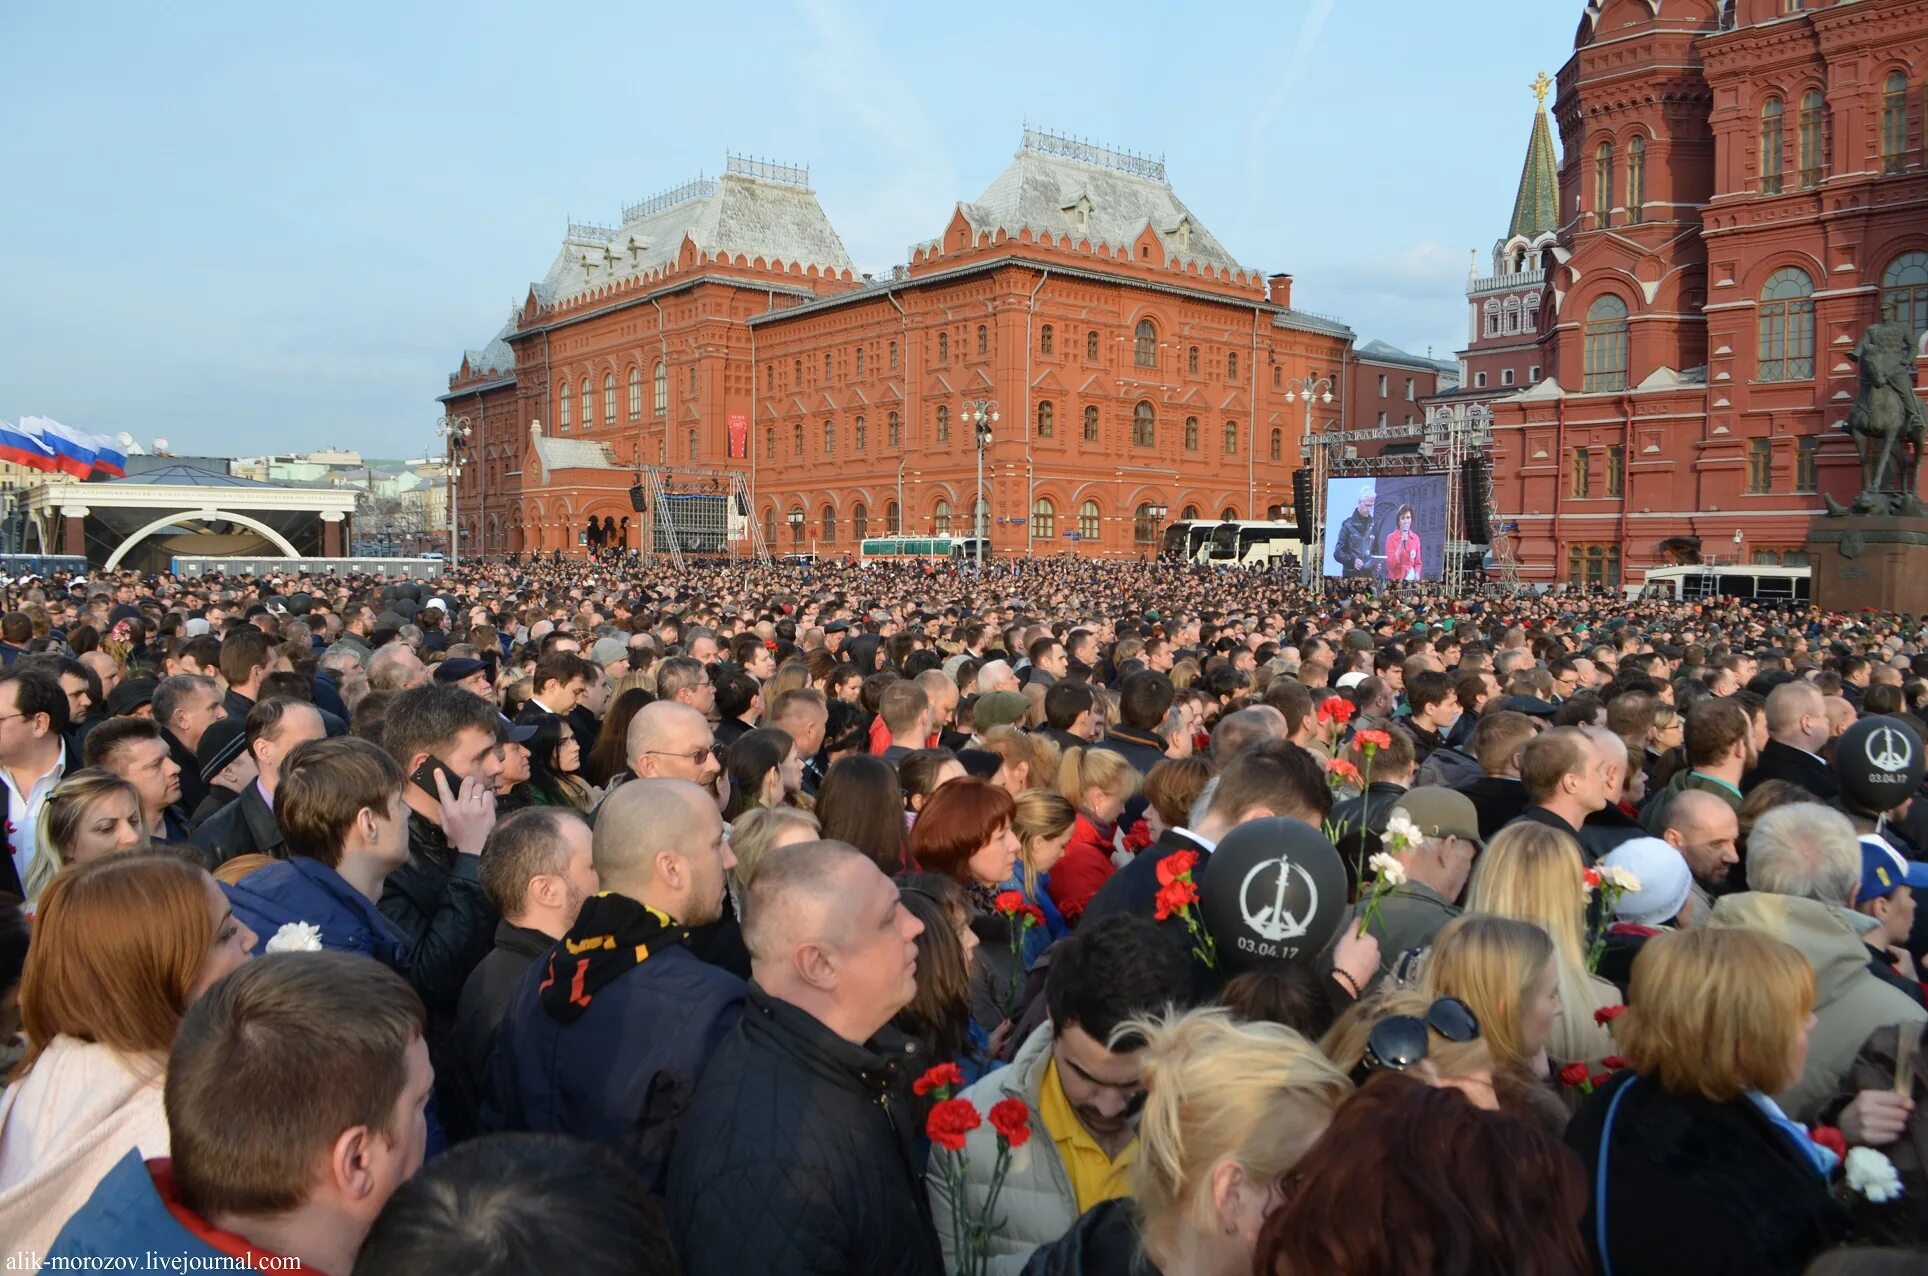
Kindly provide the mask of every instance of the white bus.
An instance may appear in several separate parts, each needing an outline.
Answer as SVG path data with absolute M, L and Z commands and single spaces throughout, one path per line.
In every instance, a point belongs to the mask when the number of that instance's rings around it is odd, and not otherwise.
M 978 539 L 967 536 L 896 536 L 867 538 L 859 544 L 859 562 L 908 559 L 945 560 L 961 563 L 974 563 L 977 558 Z M 990 555 L 988 539 L 983 550 L 987 560 Z
M 1198 520 L 1178 520 L 1164 530 L 1160 558 L 1203 565 L 1267 568 L 1281 561 L 1288 555 L 1298 555 L 1302 549 L 1296 524 L 1288 520 Z
M 1727 597 L 1763 601 L 1806 601 L 1810 598 L 1811 567 L 1728 564 L 1694 564 L 1647 569 L 1643 583 L 1626 590 L 1632 596 L 1645 594 L 1683 600 L 1713 597 Z

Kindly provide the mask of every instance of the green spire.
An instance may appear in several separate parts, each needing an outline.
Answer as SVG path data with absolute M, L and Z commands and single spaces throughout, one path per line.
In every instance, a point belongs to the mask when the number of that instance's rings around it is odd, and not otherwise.
M 1532 239 L 1555 230 L 1557 226 L 1558 167 L 1544 105 L 1546 93 L 1552 82 L 1542 72 L 1531 86 L 1536 96 L 1535 115 L 1507 238 L 1521 236 Z

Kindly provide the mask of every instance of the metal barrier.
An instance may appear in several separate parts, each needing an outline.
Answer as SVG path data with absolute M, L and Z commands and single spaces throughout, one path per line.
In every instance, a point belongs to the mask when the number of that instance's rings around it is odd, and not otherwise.
M 171 573 L 176 576 L 188 577 L 218 574 L 232 576 L 334 573 L 376 575 L 406 579 L 432 579 L 445 574 L 447 563 L 434 559 L 356 557 L 324 558 L 176 556 L 171 561 Z

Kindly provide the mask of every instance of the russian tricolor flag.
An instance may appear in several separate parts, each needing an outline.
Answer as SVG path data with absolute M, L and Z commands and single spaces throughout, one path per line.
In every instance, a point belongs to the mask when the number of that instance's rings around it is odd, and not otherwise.
M 32 418 L 24 418 L 18 427 L 0 420 L 0 459 L 38 470 L 52 472 L 58 468 L 54 450 L 31 425 Z
M 29 417 L 22 420 L 22 427 L 32 427 L 51 449 L 54 455 L 54 468 L 81 480 L 87 479 L 96 469 L 96 452 L 84 434 L 49 418 Z

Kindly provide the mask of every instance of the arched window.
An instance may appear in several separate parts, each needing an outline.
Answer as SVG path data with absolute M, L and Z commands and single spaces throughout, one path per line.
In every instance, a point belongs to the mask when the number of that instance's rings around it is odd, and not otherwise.
M 1626 389 L 1629 355 L 1628 312 L 1626 304 L 1617 295 L 1605 294 L 1595 300 L 1588 309 L 1584 329 L 1584 392 L 1620 391 Z
M 1635 135 L 1628 143 L 1626 191 L 1626 205 L 1629 223 L 1639 223 L 1643 218 L 1646 140 L 1643 135 Z
M 1050 438 L 1054 436 L 1054 405 L 1049 401 L 1039 402 L 1037 410 L 1036 434 L 1040 438 Z
M 1504 303 L 1503 308 L 1503 331 L 1509 334 L 1518 332 L 1520 328 L 1521 314 L 1521 305 L 1518 297 L 1508 297 Z
M 1761 294 L 1758 321 L 1758 379 L 1765 381 L 1809 380 L 1814 374 L 1814 312 L 1812 280 L 1804 271 L 1790 267 L 1778 270 L 1769 278 Z
M 1037 497 L 1032 508 L 1030 520 L 1030 534 L 1032 539 L 1055 540 L 1055 505 L 1049 498 Z
M 1157 543 L 1162 513 L 1158 506 L 1148 502 L 1139 504 L 1134 513 L 1134 541 L 1139 544 Z
M 1917 341 L 1928 328 L 1928 252 L 1914 251 L 1897 256 L 1884 271 L 1881 288 L 1879 315 L 1906 326 Z
M 901 534 L 901 516 L 899 504 L 894 500 L 887 501 L 885 519 L 886 523 L 885 530 L 885 535 L 896 536 Z
M 939 333 L 937 337 L 937 361 L 941 363 L 948 361 L 949 355 L 948 333 Z
M 1238 514 L 1235 507 L 1227 506 L 1221 510 L 1220 517 L 1221 521 L 1229 521 L 1238 519 Z
M 854 419 L 853 430 L 853 450 L 859 453 L 866 451 L 867 447 L 867 425 L 866 420 L 863 416 L 859 416 Z
M 1799 148 L 1799 182 L 1804 187 L 1812 187 L 1820 184 L 1823 165 L 1823 131 L 1825 110 L 1823 94 L 1818 90 L 1809 90 L 1802 98 L 1798 126 Z
M 867 538 L 869 533 L 868 520 L 868 512 L 866 504 L 860 501 L 854 505 L 852 525 L 853 539 L 859 542 Z
M 1228 352 L 1226 358 L 1226 378 L 1228 382 L 1234 382 L 1238 379 L 1239 359 L 1237 352 Z
M 933 534 L 941 536 L 947 536 L 951 534 L 952 526 L 952 512 L 950 504 L 947 500 L 940 498 L 935 504 L 932 521 Z
M 1133 417 L 1133 446 L 1150 447 L 1155 445 L 1155 411 L 1152 404 L 1148 401 L 1141 400 L 1134 408 Z
M 1082 540 L 1097 541 L 1101 535 L 1101 516 L 1099 506 L 1095 500 L 1087 500 L 1081 506 L 1079 512 L 1079 535 Z
M 833 378 L 832 365 L 832 356 L 830 352 L 826 351 L 823 356 L 823 381 L 827 383 Z
M 1907 142 L 1907 86 L 1905 76 L 1898 71 L 1889 75 L 1885 81 L 1882 108 L 1880 141 L 1883 173 L 1893 173 L 1901 171 L 1905 165 Z
M 613 373 L 605 373 L 603 384 L 603 418 L 605 423 L 612 425 L 616 422 L 616 383 Z
M 699 380 L 699 367 L 693 363 L 688 370 L 688 395 L 695 396 L 698 390 Z
M 892 411 L 887 414 L 887 447 L 894 448 L 900 446 L 900 417 L 898 412 Z
M 1778 194 L 1782 191 L 1784 162 L 1784 104 L 1779 96 L 1770 96 L 1762 106 L 1760 122 L 1759 187 L 1761 194 Z
M 774 426 L 766 426 L 765 433 L 763 455 L 774 460 L 776 452 Z
M 804 426 L 799 423 L 793 426 L 793 456 L 799 458 L 803 456 L 804 432 Z
M 1054 327 L 1050 324 L 1043 324 L 1040 333 L 1039 349 L 1041 354 L 1049 355 L 1054 353 Z
M 1136 324 L 1134 342 L 1134 364 L 1142 368 L 1156 368 L 1157 338 L 1155 326 L 1150 319 L 1142 319 Z
M 769 507 L 764 511 L 763 524 L 763 537 L 766 545 L 774 545 L 776 541 L 776 512 L 774 507 Z
M 950 439 L 950 414 L 947 406 L 940 405 L 936 408 L 935 425 L 935 441 L 940 444 L 948 443 Z
M 893 372 L 897 371 L 899 362 L 898 345 L 896 341 L 890 341 L 888 345 L 888 360 L 889 370 Z
M 1199 516 L 1199 509 L 1197 505 L 1188 503 L 1181 511 L 1181 520 L 1186 521 L 1198 520 Z
M 863 347 L 858 347 L 855 352 L 855 375 L 859 380 L 866 376 L 866 353 Z
M 1270 431 L 1269 454 L 1269 459 L 1275 462 L 1282 461 L 1282 433 L 1280 429 L 1275 428 Z
M 802 361 L 799 357 L 793 360 L 793 383 L 795 387 L 802 387 Z
M 1198 345 L 1188 346 L 1187 359 L 1187 370 L 1189 374 L 1195 375 L 1199 372 L 1200 360 L 1200 353 Z
M 559 432 L 569 432 L 572 427 L 572 396 L 570 386 L 565 382 L 559 394 L 557 427 Z
M 699 443 L 698 432 L 696 428 L 690 428 L 687 433 L 686 447 L 686 453 L 688 461 L 696 461 L 699 457 Z
M 1500 302 L 1496 299 L 1489 299 L 1484 305 L 1484 331 L 1486 336 L 1492 337 L 1500 334 L 1502 320 Z
M 653 376 L 653 415 L 660 417 L 666 414 L 668 397 L 668 381 L 666 363 L 660 359 L 655 365 Z
M 1099 438 L 1099 409 L 1095 406 L 1087 406 L 1083 413 L 1083 441 L 1088 442 L 1097 442 Z
M 579 392 L 582 427 L 586 430 L 592 428 L 595 423 L 591 383 L 586 376 L 581 382 Z
M 833 507 L 827 504 L 822 508 L 822 526 L 821 541 L 826 544 L 833 544 L 836 540 L 836 532 L 837 516 Z
M 1187 452 L 1197 453 L 1200 446 L 1200 435 L 1198 418 L 1194 416 L 1189 416 L 1185 419 L 1184 428 L 1184 447 Z
M 976 331 L 977 354 L 981 356 L 988 354 L 988 326 L 984 324 L 978 324 Z
M 1602 142 L 1596 150 L 1595 163 L 1595 183 L 1594 200 L 1597 222 L 1600 227 L 1611 227 L 1614 190 L 1614 149 L 1611 142 Z
M 823 424 L 823 448 L 825 456 L 835 456 L 835 426 L 833 421 L 827 420 Z
M 806 521 L 803 509 L 799 506 L 792 508 L 788 515 L 787 520 L 791 530 L 793 546 L 800 549 L 805 545 Z
M 642 408 L 642 377 L 639 367 L 633 366 L 629 370 L 627 383 L 628 393 L 627 414 L 629 420 L 634 421 L 640 419 Z
M 1235 455 L 1238 449 L 1238 438 L 1239 430 L 1237 422 L 1228 420 L 1224 424 L 1224 454 L 1229 455 Z
M 1096 330 L 1088 330 L 1086 337 L 1086 351 L 1085 356 L 1087 360 L 1095 362 L 1098 358 L 1099 346 L 1099 336 Z

